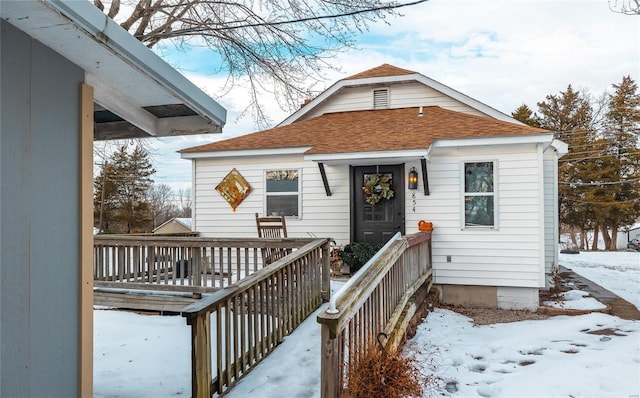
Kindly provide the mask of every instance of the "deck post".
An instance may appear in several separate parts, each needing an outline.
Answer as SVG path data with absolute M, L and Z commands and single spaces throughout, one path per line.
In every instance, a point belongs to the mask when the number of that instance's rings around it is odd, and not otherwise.
M 321 291 L 321 297 L 323 302 L 328 302 L 330 298 L 330 294 L 331 290 L 330 285 L 330 242 L 327 241 L 322 247 L 322 261 L 321 278 L 322 282 Z
M 341 387 L 341 376 L 342 372 L 341 365 L 341 352 L 342 344 L 339 343 L 339 337 L 331 338 L 330 326 L 325 324 L 321 324 L 321 398 L 335 398 L 340 397 Z
M 192 347 L 191 351 L 192 367 L 192 398 L 211 398 L 211 392 L 212 379 L 211 348 L 210 314 L 207 311 L 194 317 L 188 318 L 188 322 L 191 326 L 192 338 Z
M 196 246 L 193 250 L 193 256 L 191 273 L 193 280 L 193 286 L 203 286 L 203 276 L 206 269 L 202 258 L 203 252 L 202 248 Z M 194 292 L 192 295 L 193 298 L 200 299 L 202 296 L 200 292 Z

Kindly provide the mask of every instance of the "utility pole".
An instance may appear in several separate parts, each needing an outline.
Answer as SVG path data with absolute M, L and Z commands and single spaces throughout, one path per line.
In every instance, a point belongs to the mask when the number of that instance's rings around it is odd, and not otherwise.
M 106 169 L 109 161 L 105 161 L 102 166 L 102 185 L 101 194 L 100 209 L 99 230 L 100 234 L 103 230 L 103 212 L 105 196 L 106 176 Z

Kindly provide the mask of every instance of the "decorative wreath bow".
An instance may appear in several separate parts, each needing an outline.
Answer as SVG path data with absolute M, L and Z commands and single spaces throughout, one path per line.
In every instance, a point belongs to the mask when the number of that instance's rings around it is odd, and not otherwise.
M 365 180 L 364 186 L 362 188 L 366 202 L 372 205 L 374 205 L 382 199 L 390 199 L 394 196 L 394 192 L 391 188 L 391 176 L 380 174 L 373 174 Z

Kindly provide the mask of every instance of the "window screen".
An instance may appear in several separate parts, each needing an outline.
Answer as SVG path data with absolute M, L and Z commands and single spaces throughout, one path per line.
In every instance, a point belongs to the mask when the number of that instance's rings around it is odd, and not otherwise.
M 494 172 L 494 162 L 475 162 L 464 164 L 464 202 L 465 226 L 495 226 L 495 207 Z
M 295 169 L 280 169 L 278 170 L 268 170 L 266 173 L 266 209 L 265 214 L 272 215 L 283 213 L 287 216 L 299 216 L 299 170 Z

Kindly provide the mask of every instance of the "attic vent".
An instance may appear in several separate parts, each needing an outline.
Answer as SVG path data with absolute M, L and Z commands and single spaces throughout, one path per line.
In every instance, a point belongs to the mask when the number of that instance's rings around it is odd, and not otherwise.
M 373 89 L 373 108 L 378 109 L 389 108 L 389 90 L 386 88 L 382 89 Z

